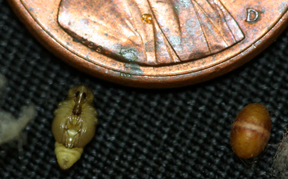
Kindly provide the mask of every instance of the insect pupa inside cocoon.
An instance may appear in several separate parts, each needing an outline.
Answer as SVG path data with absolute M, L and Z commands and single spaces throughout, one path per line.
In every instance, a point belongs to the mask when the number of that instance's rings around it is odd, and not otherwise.
M 233 150 L 236 155 L 241 158 L 246 159 L 252 158 L 258 155 L 263 151 L 267 144 L 269 140 L 271 132 L 271 120 L 270 115 L 266 107 L 261 104 L 257 103 L 253 103 L 246 106 L 240 111 L 236 117 L 235 121 L 233 122 L 230 137 L 230 142 Z
M 52 125 L 52 130 L 54 137 L 56 140 L 55 147 L 55 151 L 58 163 L 63 170 L 67 169 L 71 167 L 80 157 L 83 151 L 83 147 L 91 141 L 95 133 L 96 125 L 98 122 L 97 115 L 99 114 L 93 106 L 93 102 L 94 96 L 91 90 L 87 87 L 83 85 L 77 85 L 69 90 L 67 99 L 63 101 L 58 104 L 58 108 L 54 112 L 55 116 Z

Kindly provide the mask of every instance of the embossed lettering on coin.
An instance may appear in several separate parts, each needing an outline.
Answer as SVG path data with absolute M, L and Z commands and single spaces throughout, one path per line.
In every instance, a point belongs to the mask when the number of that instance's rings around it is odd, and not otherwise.
M 252 23 L 257 22 L 260 16 L 259 17 L 259 12 L 257 10 L 250 8 L 248 9 L 247 10 L 247 17 L 246 21 Z

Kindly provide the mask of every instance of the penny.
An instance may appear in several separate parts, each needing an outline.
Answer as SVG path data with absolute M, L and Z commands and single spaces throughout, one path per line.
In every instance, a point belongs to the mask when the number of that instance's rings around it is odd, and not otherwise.
M 244 64 L 265 49 L 287 26 L 288 12 L 288 0 L 275 1 L 269 0 L 249 0 L 245 1 L 235 0 L 117 0 L 110 1 L 79 0 L 9 0 L 10 5 L 32 33 L 45 47 L 69 64 L 96 77 L 129 86 L 149 88 L 166 88 L 183 86 L 203 82 L 228 72 Z

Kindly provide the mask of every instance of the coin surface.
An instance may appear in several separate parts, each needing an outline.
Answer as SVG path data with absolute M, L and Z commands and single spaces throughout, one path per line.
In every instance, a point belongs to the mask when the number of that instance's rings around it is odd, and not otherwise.
M 264 50 L 284 29 L 288 25 L 287 20 L 288 0 L 275 1 L 269 0 L 249 0 L 245 1 L 235 0 L 117 0 L 110 1 L 80 0 L 9 0 L 10 4 L 18 16 L 26 25 L 35 37 L 49 50 L 69 64 L 96 77 L 129 86 L 149 88 L 164 88 L 184 86 L 208 80 L 228 72 L 242 65 Z

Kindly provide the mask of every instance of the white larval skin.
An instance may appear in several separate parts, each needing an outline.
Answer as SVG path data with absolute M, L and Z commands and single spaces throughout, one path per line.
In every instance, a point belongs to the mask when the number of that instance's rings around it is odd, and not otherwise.
M 0 145 L 8 142 L 19 137 L 21 133 L 21 132 L 29 122 L 33 119 L 34 119 L 36 113 L 35 106 L 32 104 L 29 105 L 21 108 L 21 111 L 18 119 L 17 119 L 11 114 L 0 109 Z M 2 88 L 6 85 L 6 81 L 5 77 L 1 74 L 0 75 L 0 91 L 2 91 Z
M 278 147 L 276 154 L 275 154 L 273 163 L 272 167 L 272 171 L 275 176 L 282 179 L 287 179 L 288 177 L 288 132 L 286 132 L 283 137 L 283 138 Z

